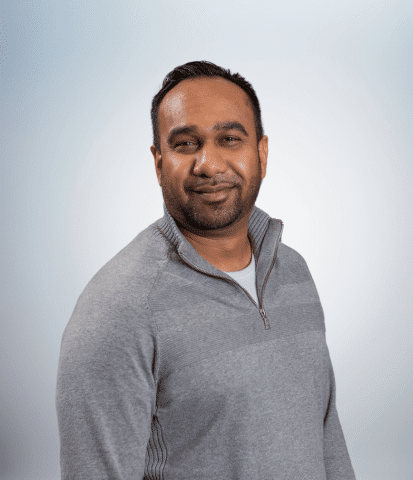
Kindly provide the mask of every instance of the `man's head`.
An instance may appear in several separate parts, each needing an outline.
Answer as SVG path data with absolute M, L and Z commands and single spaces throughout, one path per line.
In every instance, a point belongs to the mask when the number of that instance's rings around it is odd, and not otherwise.
M 225 69 L 210 62 L 204 61 L 193 61 L 177 67 L 165 76 L 160 90 L 153 98 L 151 110 L 151 115 L 153 134 L 153 144 L 159 151 L 160 149 L 158 118 L 159 107 L 163 99 L 170 90 L 186 79 L 194 79 L 200 77 L 220 77 L 232 82 L 244 90 L 247 95 L 253 109 L 255 126 L 256 129 L 257 141 L 261 139 L 264 133 L 262 124 L 260 107 L 258 98 L 251 84 L 243 77 L 238 73 L 231 73 L 229 69 Z
M 263 135 L 258 99 L 252 87 L 243 77 L 208 62 L 192 62 L 177 68 L 165 77 L 161 91 L 154 97 L 152 105 L 152 118 L 154 133 L 154 144 L 151 148 L 154 157 L 158 181 L 161 186 L 166 206 L 175 219 L 186 227 L 198 230 L 215 230 L 234 224 L 251 212 L 260 188 L 261 182 L 265 175 L 268 150 L 268 138 Z

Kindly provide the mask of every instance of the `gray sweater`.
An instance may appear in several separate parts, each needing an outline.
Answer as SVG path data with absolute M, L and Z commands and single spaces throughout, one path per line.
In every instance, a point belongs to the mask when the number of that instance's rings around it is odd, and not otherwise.
M 62 479 L 115 480 L 163 479 L 170 480 L 355 480 L 337 411 L 334 375 L 326 343 L 323 312 L 315 286 L 304 259 L 292 249 L 281 243 L 282 223 L 254 206 L 249 222 L 249 234 L 255 257 L 259 304 L 232 278 L 203 259 L 182 235 L 165 207 L 165 216 L 144 230 L 97 273 L 82 292 L 63 335 L 58 373 L 56 400 L 60 434 Z

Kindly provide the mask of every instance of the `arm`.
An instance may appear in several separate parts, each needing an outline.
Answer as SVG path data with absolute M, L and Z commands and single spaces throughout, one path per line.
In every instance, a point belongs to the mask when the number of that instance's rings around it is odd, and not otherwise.
M 327 480 L 355 480 L 355 475 L 351 463 L 337 411 L 336 404 L 336 386 L 334 373 L 332 364 L 328 349 L 326 347 L 326 374 L 328 368 L 328 378 L 326 378 L 328 388 L 326 402 L 326 407 L 324 419 L 323 438 L 323 444 L 324 462 Z M 289 251 L 294 253 L 298 258 L 298 260 L 307 272 L 308 276 L 313 282 L 315 289 L 315 285 L 306 262 L 302 256 L 292 249 L 288 247 Z M 318 302 L 320 300 L 317 292 Z
M 336 407 L 336 388 L 334 372 L 330 357 L 329 356 L 330 371 L 329 369 L 330 379 L 330 395 L 325 417 L 324 422 L 324 460 L 327 480 L 355 480 L 355 476 L 346 445 L 344 436 L 339 419 Z
M 144 475 L 146 450 L 150 435 L 153 409 L 156 400 L 156 382 L 154 378 L 155 352 L 155 337 L 140 317 L 146 315 L 144 311 L 137 313 L 119 300 L 108 306 L 109 301 L 102 302 L 102 297 L 94 301 L 84 294 L 79 300 L 71 319 L 63 335 L 58 373 L 56 401 L 61 447 L 61 464 L 62 480 L 88 479 L 111 480 L 142 479 Z

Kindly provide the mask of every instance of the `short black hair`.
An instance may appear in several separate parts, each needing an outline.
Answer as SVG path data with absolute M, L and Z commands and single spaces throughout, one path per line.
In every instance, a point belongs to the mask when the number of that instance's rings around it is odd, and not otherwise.
M 157 150 L 160 151 L 160 142 L 158 122 L 159 105 L 168 92 L 182 81 L 199 77 L 221 77 L 234 83 L 244 90 L 250 100 L 253 111 L 256 130 L 257 142 L 261 140 L 264 134 L 261 117 L 261 112 L 258 98 L 251 84 L 243 77 L 238 73 L 231 73 L 229 69 L 225 69 L 211 62 L 205 61 L 193 61 L 177 67 L 165 76 L 160 90 L 154 97 L 152 101 L 151 114 L 153 133 L 153 143 Z

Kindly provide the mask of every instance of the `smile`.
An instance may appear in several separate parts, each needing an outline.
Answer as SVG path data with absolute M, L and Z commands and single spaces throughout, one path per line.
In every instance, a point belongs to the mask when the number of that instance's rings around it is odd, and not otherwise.
M 209 184 L 201 185 L 196 187 L 195 186 L 193 190 L 198 193 L 214 193 L 219 191 L 228 189 L 233 187 L 233 184 L 225 182 L 224 182 L 217 185 L 207 185 Z
M 217 202 L 222 201 L 226 199 L 233 188 L 233 186 L 227 185 L 220 185 L 215 187 L 209 186 L 204 186 L 192 191 L 198 195 L 204 200 L 213 202 Z

